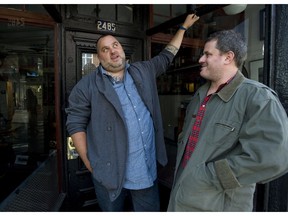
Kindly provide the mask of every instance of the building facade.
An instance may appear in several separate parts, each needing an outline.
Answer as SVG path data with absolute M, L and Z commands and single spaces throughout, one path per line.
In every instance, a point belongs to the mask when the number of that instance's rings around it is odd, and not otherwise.
M 168 167 L 158 169 L 161 187 L 160 193 L 168 193 L 172 183 L 177 136 L 181 128 L 186 106 L 191 96 L 204 81 L 200 78 L 198 60 L 202 52 L 204 41 L 211 32 L 224 29 L 235 29 L 243 35 L 248 45 L 248 57 L 242 69 L 243 74 L 249 78 L 257 80 L 269 86 L 277 92 L 286 111 L 288 111 L 288 64 L 286 59 L 288 55 L 288 26 L 287 22 L 288 5 L 182 5 L 104 5 L 74 5 L 0 5 L 0 149 L 1 158 L 0 171 L 1 199 L 0 210 L 5 211 L 58 211 L 64 204 L 67 211 L 82 211 L 96 209 L 97 202 L 90 174 L 80 159 L 65 128 L 67 100 L 72 89 L 79 80 L 99 65 L 95 42 L 102 34 L 111 34 L 117 37 L 123 46 L 129 62 L 148 59 L 160 52 L 170 40 L 188 13 L 195 11 L 201 18 L 193 27 L 186 32 L 181 48 L 167 74 L 160 77 L 157 82 L 169 159 Z M 265 185 L 257 185 L 254 202 L 254 211 L 287 211 L 288 177 L 286 175 Z M 165 210 L 166 201 L 163 197 L 162 209 Z

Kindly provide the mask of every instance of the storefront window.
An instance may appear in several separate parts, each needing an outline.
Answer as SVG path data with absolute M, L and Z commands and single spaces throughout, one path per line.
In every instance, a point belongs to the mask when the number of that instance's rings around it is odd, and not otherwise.
M 96 5 L 92 5 L 80 4 L 81 5 L 77 5 L 78 14 L 89 16 L 96 16 L 96 10 L 97 12 Z
M 8 4 L 4 5 L 0 5 L 0 7 L 11 9 L 17 10 L 20 11 L 27 11 L 39 13 L 43 14 L 47 14 L 48 16 L 48 14 L 44 7 L 40 4 L 24 5 L 11 4 Z
M 129 23 L 133 23 L 133 6 L 131 5 L 117 5 L 118 11 L 117 16 L 117 20 L 121 22 Z
M 53 29 L 30 25 L 20 18 L 14 18 L 5 22 L 0 22 L 0 159 L 0 173 L 1 193 L 0 202 L 10 193 L 47 158 L 50 150 L 55 148 L 55 123 L 54 70 L 54 33 Z
M 182 4 L 184 5 L 159 5 L 155 4 L 157 5 L 153 5 L 153 26 L 155 26 L 160 24 L 166 21 L 183 14 L 186 12 L 186 5 Z
M 158 78 L 158 91 L 163 119 L 165 137 L 176 141 L 177 134 L 181 131 L 184 118 L 185 108 L 189 102 L 190 98 L 205 81 L 199 74 L 200 69 L 198 61 L 202 53 L 205 41 L 208 36 L 215 31 L 233 29 L 241 34 L 247 42 L 248 48 L 248 52 L 247 59 L 244 65 L 241 69 L 243 74 L 248 78 L 264 82 L 263 72 L 264 42 L 264 24 L 265 14 L 264 5 L 239 5 L 233 4 L 222 8 L 216 7 L 214 11 L 201 14 L 199 20 L 189 29 L 185 32 L 185 36 L 181 48 L 176 56 L 172 65 L 168 72 Z M 181 6 L 177 5 L 155 5 L 153 8 L 153 13 L 151 18 L 153 21 L 152 27 L 155 29 L 158 25 L 171 19 L 186 13 L 186 5 Z M 158 32 L 151 36 L 151 55 L 152 57 L 160 52 L 171 39 L 178 29 L 177 24 L 168 28 L 158 29 Z M 206 5 L 195 5 L 195 9 L 203 12 L 205 10 L 200 8 Z
M 81 16 L 88 17 L 90 18 L 88 19 L 94 18 L 101 19 L 104 21 L 117 21 L 127 23 L 133 23 L 133 15 L 134 9 L 133 5 L 124 5 L 126 4 L 121 5 L 107 4 L 87 5 L 83 5 L 79 4 L 81 5 L 73 5 L 70 7 L 72 14 L 77 16 L 74 9 L 75 8 L 77 7 L 77 14 Z

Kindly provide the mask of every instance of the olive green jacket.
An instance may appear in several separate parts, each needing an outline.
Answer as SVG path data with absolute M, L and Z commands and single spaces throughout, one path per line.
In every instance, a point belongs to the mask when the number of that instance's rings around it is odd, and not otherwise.
M 193 154 L 181 174 L 177 173 L 188 138 L 200 104 L 206 96 L 210 83 L 208 82 L 196 92 L 187 108 L 186 117 L 183 128 L 183 132 L 179 135 L 176 167 L 174 183 L 171 193 L 168 211 L 252 211 L 253 203 L 253 196 L 256 183 L 265 183 L 283 175 L 288 171 L 288 125 L 287 115 L 280 102 L 275 92 L 266 86 L 258 82 L 244 78 L 239 71 L 235 78 L 219 92 L 212 95 L 206 107 L 205 117 L 202 122 L 198 143 Z

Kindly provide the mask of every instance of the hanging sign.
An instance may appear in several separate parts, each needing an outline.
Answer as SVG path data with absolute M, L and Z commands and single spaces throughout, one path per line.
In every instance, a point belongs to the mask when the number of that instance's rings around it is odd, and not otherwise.
M 97 23 L 97 30 L 103 31 L 107 31 L 114 32 L 116 31 L 116 25 L 115 23 L 106 21 L 98 20 Z

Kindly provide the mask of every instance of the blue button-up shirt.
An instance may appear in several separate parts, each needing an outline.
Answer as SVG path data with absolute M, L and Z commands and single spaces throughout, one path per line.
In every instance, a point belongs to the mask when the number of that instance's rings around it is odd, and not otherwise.
M 126 65 L 125 75 L 123 81 L 116 81 L 102 69 L 103 73 L 108 75 L 120 100 L 125 118 L 128 131 L 128 154 L 126 166 L 126 176 L 124 186 L 124 188 L 131 189 L 143 189 L 152 186 L 157 176 L 156 165 L 155 143 L 153 122 L 149 111 L 143 102 L 137 90 L 132 78 L 126 69 L 130 66 Z

